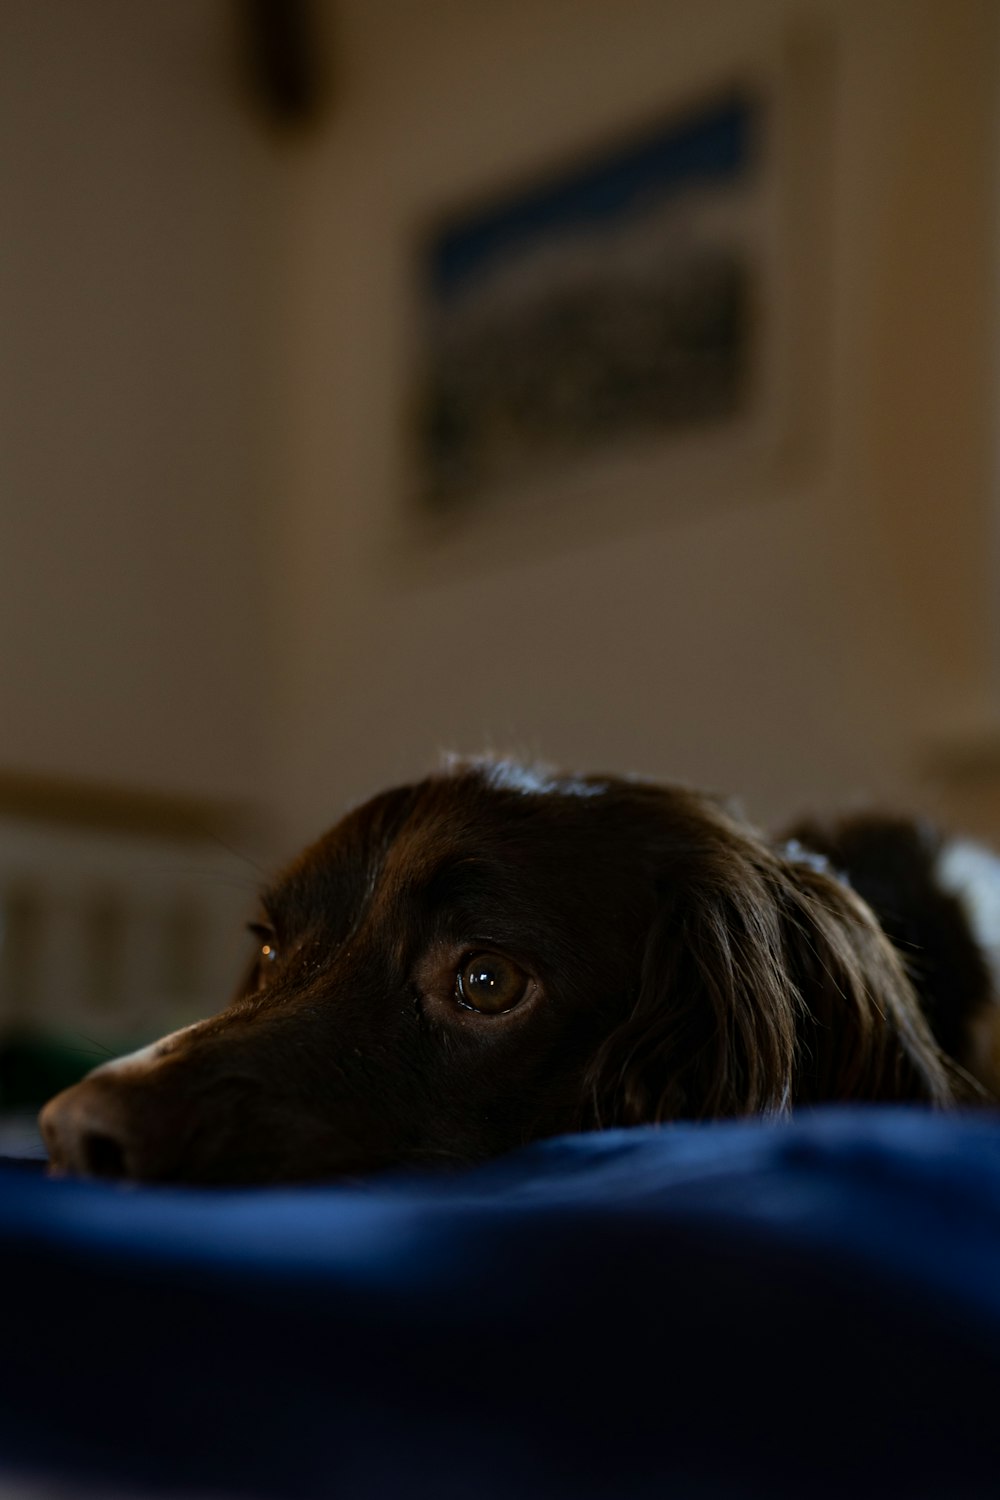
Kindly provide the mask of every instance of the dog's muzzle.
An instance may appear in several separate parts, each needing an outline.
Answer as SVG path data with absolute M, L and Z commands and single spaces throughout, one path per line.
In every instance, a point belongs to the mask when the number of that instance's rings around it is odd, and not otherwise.
M 39 1124 L 52 1173 L 92 1177 L 149 1180 L 171 1176 L 178 1145 L 178 1132 L 163 1128 L 162 1119 L 151 1117 L 149 1092 L 155 1089 L 158 1072 L 176 1050 L 180 1039 L 195 1028 L 185 1028 L 150 1046 L 103 1065 L 49 1101 L 40 1113 Z

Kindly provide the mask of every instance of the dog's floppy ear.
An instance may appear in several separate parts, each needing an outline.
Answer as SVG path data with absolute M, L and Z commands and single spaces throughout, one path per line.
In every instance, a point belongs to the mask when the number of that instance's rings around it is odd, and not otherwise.
M 601 1047 L 588 1078 L 588 1112 L 593 1124 L 604 1126 L 687 1118 L 783 1112 L 797 1103 L 850 1099 L 920 1099 L 951 1103 L 952 1091 L 945 1064 L 929 1032 L 899 958 L 866 905 L 831 876 L 805 862 L 784 858 L 713 809 L 697 847 L 692 840 L 661 883 L 658 907 L 646 945 L 637 995 L 631 1013 Z
M 799 1036 L 793 1097 L 798 1104 L 832 1100 L 920 1100 L 940 1105 L 952 1104 L 964 1090 L 963 1080 L 938 1048 L 899 953 L 881 927 L 873 911 L 851 888 L 810 860 L 793 857 L 776 860 L 787 967 L 799 999 Z

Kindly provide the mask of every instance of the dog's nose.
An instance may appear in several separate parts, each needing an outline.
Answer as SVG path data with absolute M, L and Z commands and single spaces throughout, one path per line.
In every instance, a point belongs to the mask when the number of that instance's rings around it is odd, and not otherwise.
M 138 1146 L 120 1100 L 96 1080 L 84 1080 L 56 1096 L 40 1111 L 39 1124 L 53 1170 L 92 1177 L 117 1178 L 139 1175 L 136 1169 Z

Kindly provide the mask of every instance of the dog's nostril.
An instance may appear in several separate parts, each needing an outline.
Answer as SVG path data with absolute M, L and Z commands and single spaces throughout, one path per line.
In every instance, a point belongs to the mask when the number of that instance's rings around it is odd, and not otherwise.
M 126 1175 L 125 1153 L 119 1142 L 109 1135 L 98 1131 L 89 1131 L 84 1134 L 80 1143 L 84 1169 L 91 1177 L 118 1178 Z
M 109 1087 L 106 1080 L 86 1079 L 48 1101 L 40 1115 L 40 1126 L 49 1154 L 51 1171 L 111 1179 L 135 1175 L 142 1161 L 141 1136 L 127 1097 Z

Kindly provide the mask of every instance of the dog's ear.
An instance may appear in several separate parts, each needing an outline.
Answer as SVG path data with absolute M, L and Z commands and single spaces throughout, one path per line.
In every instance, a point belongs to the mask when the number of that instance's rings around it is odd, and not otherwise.
M 689 1118 L 784 1112 L 794 1104 L 830 1100 L 923 1099 L 945 1104 L 953 1099 L 947 1068 L 930 1034 L 900 960 L 866 905 L 833 877 L 807 863 L 787 859 L 714 815 L 714 835 L 662 882 L 657 912 L 647 941 L 637 995 L 630 1015 L 602 1045 L 589 1074 L 587 1116 L 600 1126 Z
M 799 1000 L 799 1030 L 793 1098 L 798 1104 L 833 1100 L 917 1100 L 948 1106 L 964 1091 L 963 1079 L 938 1048 L 900 956 L 871 909 L 853 890 L 808 857 L 777 858 L 778 886 L 787 968 Z

